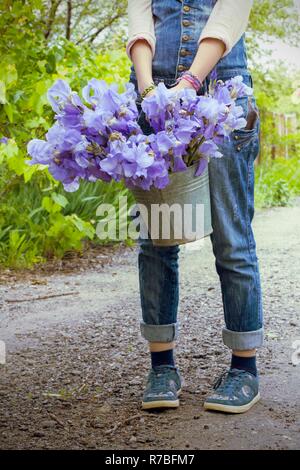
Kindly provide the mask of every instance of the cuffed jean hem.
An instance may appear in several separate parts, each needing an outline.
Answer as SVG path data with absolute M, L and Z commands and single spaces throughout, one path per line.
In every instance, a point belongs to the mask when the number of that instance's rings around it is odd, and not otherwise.
M 142 336 L 147 340 L 151 342 L 171 342 L 178 338 L 179 327 L 178 323 L 166 324 L 147 324 L 141 320 L 140 324 L 140 328 Z
M 234 350 L 249 350 L 261 347 L 263 344 L 264 332 L 263 328 L 257 330 L 251 331 L 245 331 L 241 332 L 230 330 L 226 328 L 223 328 L 222 333 L 223 343 L 231 349 Z

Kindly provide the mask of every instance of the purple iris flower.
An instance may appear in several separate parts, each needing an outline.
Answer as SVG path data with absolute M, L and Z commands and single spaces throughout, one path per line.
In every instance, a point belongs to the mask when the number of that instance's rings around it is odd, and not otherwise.
M 243 81 L 243 77 L 241 75 L 237 75 L 237 76 L 225 81 L 225 86 L 229 89 L 231 96 L 235 99 L 239 97 L 247 95 L 248 96 L 252 95 L 253 93 L 253 89 L 245 84 Z
M 142 101 L 141 106 L 146 116 L 147 116 L 152 127 L 156 132 L 164 130 L 165 126 L 165 121 L 172 115 L 172 111 L 174 108 L 174 103 L 169 92 L 164 83 L 161 82 L 157 85 L 155 94 L 152 95 L 146 98 Z
M 230 135 L 233 130 L 243 128 L 246 124 L 241 106 L 237 106 L 235 101 L 238 97 L 252 95 L 252 89 L 244 84 L 241 75 L 224 82 L 217 81 L 211 73 L 212 85 L 208 94 L 199 96 L 193 89 L 188 88 L 173 92 L 172 88 L 167 88 L 163 82 L 159 83 L 154 94 L 142 100 L 142 109 L 154 132 L 146 136 L 137 122 L 138 114 L 136 103 L 137 94 L 133 83 L 125 83 L 125 92 L 119 93 L 117 84 L 108 85 L 104 80 L 91 79 L 82 91 L 83 101 L 64 80 L 57 80 L 48 92 L 48 99 L 55 113 L 55 124 L 46 132 L 45 140 L 33 139 L 27 144 L 27 150 L 31 158 L 27 164 L 46 164 L 53 177 L 62 183 L 67 191 L 77 191 L 81 180 L 94 181 L 100 179 L 107 182 L 124 180 L 127 187 L 139 187 L 147 191 L 153 187 L 162 189 L 169 184 L 169 176 L 171 172 L 185 171 L 188 165 L 198 161 L 196 176 L 202 174 L 206 167 L 210 158 L 218 158 L 222 156 L 219 147 Z M 7 143 L 8 138 L 2 137 L 0 143 Z
M 33 139 L 27 143 L 27 151 L 28 153 L 33 159 L 25 161 L 30 165 L 39 164 L 48 164 L 52 161 L 54 149 L 49 143 L 39 139 Z
M 208 140 L 204 142 L 199 146 L 198 151 L 202 154 L 207 157 L 215 158 L 219 158 L 223 156 L 222 155 L 218 148 L 217 144 L 212 140 Z
M 228 86 L 217 86 L 214 93 L 213 97 L 220 103 L 222 103 L 228 106 L 232 104 L 233 104 L 234 100 L 231 95 L 230 92 L 230 90 L 226 87 Z
M 152 145 L 153 151 L 154 149 L 157 154 L 163 155 L 167 154 L 169 151 L 174 145 L 174 138 L 164 131 L 161 131 L 156 134 L 155 139 L 153 139 Z
M 173 170 L 174 172 L 178 172 L 186 170 L 187 166 L 183 160 L 182 157 L 178 156 L 180 157 L 174 157 L 174 161 Z
M 102 170 L 113 178 L 114 180 L 119 181 L 122 179 L 123 173 L 122 162 L 122 158 L 118 155 L 116 155 L 108 154 L 106 158 L 100 161 L 99 165 Z
M 195 112 L 209 121 L 214 123 L 218 123 L 217 122 L 221 113 L 224 112 L 225 106 L 224 104 L 220 103 L 216 100 L 211 97 L 207 96 L 203 96 L 202 98 L 197 104 Z
M 55 82 L 55 84 L 48 90 L 47 95 L 48 100 L 50 103 L 54 112 L 59 113 L 64 107 L 70 97 L 71 97 L 72 91 L 68 83 L 63 80 L 60 79 Z
M 191 140 L 192 134 L 193 134 L 196 127 L 196 123 L 192 120 L 188 119 L 179 118 L 177 122 L 176 123 L 176 127 L 174 131 L 174 134 L 179 141 L 185 144 L 188 144 Z
M 208 163 L 208 159 L 206 158 L 200 158 L 199 163 L 196 170 L 195 175 L 196 176 L 201 176 L 204 172 L 207 167 Z
M 93 78 L 88 83 L 83 89 L 82 91 L 82 95 L 85 101 L 90 104 L 96 107 L 96 106 L 101 104 L 101 100 L 103 95 L 107 92 L 108 88 L 107 84 L 104 80 L 100 80 Z

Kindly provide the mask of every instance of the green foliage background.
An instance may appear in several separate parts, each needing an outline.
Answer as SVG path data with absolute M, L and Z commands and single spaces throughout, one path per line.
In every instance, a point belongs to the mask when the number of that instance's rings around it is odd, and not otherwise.
M 55 181 L 43 166 L 27 166 L 26 143 L 33 137 L 43 138 L 47 130 L 53 123 L 53 114 L 46 98 L 46 91 L 57 78 L 65 78 L 73 89 L 80 90 L 92 76 L 103 79 L 110 83 L 120 83 L 120 91 L 129 77 L 130 63 L 125 53 L 126 29 L 126 2 L 109 2 L 103 1 L 73 2 L 73 17 L 68 14 L 67 8 L 70 2 L 33 0 L 6 1 L 0 0 L 0 138 L 4 136 L 10 138 L 8 144 L 0 144 L 0 265 L 14 267 L 28 267 L 52 257 L 62 257 L 70 250 L 82 251 L 86 239 L 99 244 L 95 235 L 96 209 L 101 202 L 115 203 L 117 209 L 117 197 L 121 194 L 128 194 L 122 184 L 84 183 L 76 193 L 65 193 L 61 185 Z M 287 204 L 291 195 L 299 194 L 299 135 L 286 136 L 293 145 L 293 158 L 270 164 L 269 148 L 279 140 L 272 130 L 270 121 L 266 119 L 262 123 L 263 139 L 266 144 L 264 163 L 257 169 L 257 200 L 260 205 Z M 251 51 L 258 51 L 257 42 L 264 33 L 271 34 L 270 20 L 264 25 L 257 9 L 253 9 L 250 25 L 249 48 L 259 108 L 263 110 L 278 110 L 298 113 L 298 107 L 292 103 L 291 96 L 300 77 L 280 65 L 266 73 L 255 66 L 255 58 Z M 273 18 L 272 34 L 282 38 L 288 33 L 291 41 L 298 26 L 292 22 L 291 1 L 285 0 Z M 259 2 L 260 12 L 266 12 L 272 17 L 272 1 Z M 91 18 L 95 19 L 95 14 L 98 19 L 91 24 Z

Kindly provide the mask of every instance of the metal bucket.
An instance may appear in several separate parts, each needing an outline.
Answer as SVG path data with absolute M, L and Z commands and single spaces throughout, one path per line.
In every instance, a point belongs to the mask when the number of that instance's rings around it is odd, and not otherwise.
M 148 190 L 144 190 L 137 188 L 131 190 L 138 206 L 141 222 L 145 224 L 143 228 L 144 234 L 148 232 L 154 245 L 159 246 L 168 246 L 184 244 L 198 240 L 212 233 L 208 167 L 201 176 L 194 176 L 198 163 L 194 163 L 184 171 L 170 174 L 170 182 L 167 187 L 161 190 L 154 188 Z

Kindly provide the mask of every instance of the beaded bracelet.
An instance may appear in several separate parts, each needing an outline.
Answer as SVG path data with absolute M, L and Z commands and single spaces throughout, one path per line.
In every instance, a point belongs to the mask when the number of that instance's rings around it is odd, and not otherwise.
M 143 99 L 147 94 L 147 93 L 153 89 L 157 88 L 156 87 L 156 86 L 153 81 L 152 84 L 151 84 L 146 88 L 145 88 L 141 94 L 141 98 Z
M 183 78 L 184 79 L 191 83 L 195 90 L 198 91 L 202 85 L 202 83 L 197 76 L 193 74 L 190 70 L 185 70 L 187 71 L 183 71 L 177 79 L 176 82 L 176 84 L 180 82 Z

